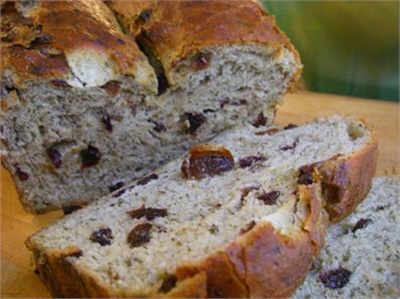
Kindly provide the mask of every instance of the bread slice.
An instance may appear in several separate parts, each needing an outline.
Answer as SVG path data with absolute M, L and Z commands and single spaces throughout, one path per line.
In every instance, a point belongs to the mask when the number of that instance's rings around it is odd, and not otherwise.
M 331 227 L 328 233 L 326 246 L 317 259 L 305 282 L 295 294 L 294 298 L 400 298 L 400 235 L 399 226 L 400 222 L 398 210 L 400 202 L 400 179 L 387 177 L 374 179 L 371 191 L 363 203 L 358 207 L 354 213 L 342 222 Z
M 1 88 L 0 134 L 4 147 L 3 163 L 13 176 L 25 207 L 30 211 L 39 213 L 63 207 L 85 204 L 132 180 L 140 177 L 182 154 L 192 146 L 210 139 L 226 129 L 247 123 L 260 127 L 273 123 L 276 104 L 298 78 L 301 70 L 301 64 L 297 53 L 286 37 L 257 3 L 250 1 L 239 2 L 169 1 L 123 1 L 124 13 L 137 14 L 138 20 L 131 20 L 139 31 L 123 33 L 112 11 L 100 0 L 76 1 L 2 1 Z M 154 5 L 154 12 L 148 10 L 149 5 Z M 193 28 L 197 28 L 195 34 L 188 34 Z M 192 26 L 191 19 L 198 24 Z
M 54 296 L 72 297 L 76 296 L 93 297 L 111 296 L 132 297 L 162 296 L 173 297 L 273 297 L 290 296 L 305 277 L 324 242 L 327 217 L 322 205 L 326 205 L 333 221 L 344 218 L 368 192 L 376 164 L 376 138 L 362 122 L 347 118 L 333 117 L 299 127 L 289 126 L 284 130 L 277 128 L 259 129 L 249 126 L 223 133 L 209 144 L 197 146 L 190 151 L 189 156 L 174 161 L 157 171 L 59 221 L 54 225 L 27 239 L 27 247 L 33 251 L 39 274 Z

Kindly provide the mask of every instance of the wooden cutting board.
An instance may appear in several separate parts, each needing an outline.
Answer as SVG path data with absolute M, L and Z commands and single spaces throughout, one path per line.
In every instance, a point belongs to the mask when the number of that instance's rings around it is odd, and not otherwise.
M 335 114 L 353 115 L 366 120 L 374 127 L 379 137 L 379 152 L 377 176 L 392 175 L 398 175 L 400 158 L 399 111 L 399 104 L 350 98 L 330 95 L 311 93 L 300 93 L 287 96 L 285 100 L 285 105 L 280 108 L 277 114 L 277 123 L 282 124 L 292 123 L 299 124 L 312 120 L 319 116 L 324 116 Z M 49 297 L 49 294 L 43 285 L 33 272 L 33 266 L 30 253 L 24 246 L 24 241 L 29 235 L 51 223 L 62 215 L 60 211 L 38 216 L 25 213 L 18 201 L 18 197 L 13 183 L 7 172 L 2 168 L 0 170 L 1 206 L 1 297 Z

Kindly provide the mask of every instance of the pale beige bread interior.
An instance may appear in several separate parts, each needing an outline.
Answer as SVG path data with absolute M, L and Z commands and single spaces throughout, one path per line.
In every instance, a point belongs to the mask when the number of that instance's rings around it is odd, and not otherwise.
M 399 229 L 400 221 L 398 209 L 400 202 L 400 182 L 399 178 L 382 177 L 374 179 L 371 191 L 365 200 L 358 207 L 355 212 L 342 222 L 334 225 L 329 229 L 325 247 L 317 259 L 304 284 L 298 290 L 292 298 L 398 298 L 400 294 L 400 233 Z M 321 277 L 329 277 L 329 273 L 340 268 L 344 269 L 350 272 L 347 280 L 341 288 L 328 287 L 322 282 Z M 334 271 L 326 285 L 334 286 L 335 275 Z M 346 278 L 340 277 L 336 281 L 342 281 Z
M 193 57 L 183 60 L 167 72 L 168 86 L 161 86 L 156 77 L 158 71 L 149 64 L 148 59 L 136 44 L 134 36 L 128 36 L 122 32 L 111 10 L 99 0 L 66 2 L 58 1 L 2 2 L 3 16 L 2 69 L 0 134 L 3 145 L 3 163 L 13 176 L 23 204 L 27 210 L 37 213 L 75 205 L 83 205 L 108 193 L 113 189 L 148 173 L 182 154 L 192 146 L 210 139 L 227 129 L 244 124 L 267 125 L 273 122 L 276 105 L 299 75 L 301 66 L 295 50 L 282 45 L 248 44 L 223 44 L 203 49 L 211 61 L 200 71 L 192 68 Z M 82 154 L 89 149 L 96 160 L 89 166 L 84 166 Z M 47 153 L 53 150 L 53 158 Z M 163 94 L 157 94 L 161 87 Z M 81 25 L 82 30 L 74 30 Z
M 277 232 L 294 238 L 300 232 L 305 215 L 304 208 L 296 199 L 295 191 L 298 187 L 299 167 L 326 160 L 338 155 L 351 156 L 363 150 L 371 140 L 371 132 L 361 123 L 355 120 L 341 117 L 332 117 L 299 127 L 280 131 L 272 135 L 265 134 L 265 131 L 249 126 L 225 132 L 209 143 L 230 150 L 236 162 L 234 169 L 219 175 L 198 180 L 183 179 L 181 170 L 182 158 L 168 164 L 156 172 L 157 176 L 144 185 L 134 182 L 125 189 L 94 203 L 33 236 L 27 242 L 28 247 L 37 253 L 36 262 L 40 264 L 45 255 L 72 247 L 81 250 L 82 256 L 69 259 L 73 266 L 90 276 L 116 296 L 136 296 L 157 292 L 167 274 L 175 274 L 176 269 L 183 264 L 202 260 L 214 253 L 224 251 L 234 241 L 242 238 L 241 231 L 254 221 L 258 225 L 272 224 Z M 133 219 L 127 212 L 143 207 L 167 209 L 168 216 L 155 218 L 152 222 L 150 242 L 133 249 L 127 241 L 127 236 L 135 226 L 148 221 L 144 219 Z M 102 246 L 90 240 L 91 233 L 102 228 L 110 228 L 113 237 L 109 246 Z M 266 159 L 245 168 L 239 160 L 251 156 L 261 157 Z M 279 192 L 275 203 L 265 204 L 259 196 L 274 191 Z M 249 189 L 248 194 L 242 195 L 245 188 Z

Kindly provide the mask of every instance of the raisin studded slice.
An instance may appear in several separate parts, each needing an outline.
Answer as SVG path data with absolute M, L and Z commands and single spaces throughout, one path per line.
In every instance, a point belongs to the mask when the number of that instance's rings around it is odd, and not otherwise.
M 257 128 L 261 126 L 265 126 L 267 124 L 267 120 L 269 120 L 263 115 L 265 114 L 261 113 L 257 116 L 257 118 L 253 124 L 253 126 Z
M 157 217 L 164 217 L 168 215 L 167 209 L 149 208 L 144 207 L 146 206 L 142 206 L 141 208 L 134 210 L 128 212 L 131 217 L 135 219 L 139 219 L 143 217 L 144 217 L 149 221 L 150 221 Z
M 133 228 L 133 229 L 129 234 L 127 240 L 129 244 L 130 244 L 132 248 L 137 247 L 139 247 L 149 242 L 151 238 L 150 231 L 152 227 L 152 224 L 148 223 L 141 223 L 143 224 L 139 224 Z
M 64 215 L 68 215 L 73 213 L 82 208 L 81 206 L 77 205 L 70 205 L 72 206 L 67 206 L 62 208 L 63 212 Z
M 16 174 L 18 177 L 20 181 L 27 181 L 29 178 L 29 174 L 21 170 L 19 166 L 17 166 L 16 169 Z
M 243 234 L 251 230 L 256 224 L 257 223 L 253 220 L 254 221 L 249 222 L 245 227 L 240 230 L 240 234 Z
M 48 148 L 46 151 L 47 154 L 55 168 L 60 168 L 62 164 L 62 156 L 60 152 L 54 148 Z
M 198 71 L 206 69 L 210 64 L 211 60 L 211 54 L 205 53 L 198 53 L 192 58 L 191 67 L 193 70 Z
M 206 117 L 201 113 L 196 114 L 190 113 L 185 113 L 182 118 L 182 119 L 190 121 L 189 122 L 189 127 L 186 132 L 187 133 L 191 135 L 195 134 L 195 133 L 201 125 L 205 123 L 206 119 Z
M 111 122 L 111 117 L 107 114 L 103 116 L 102 121 L 104 125 L 106 130 L 111 133 L 112 133 L 113 129 L 113 126 Z
M 199 145 L 192 148 L 189 152 L 189 158 L 183 161 L 181 168 L 181 170 L 185 178 L 190 179 L 195 179 L 199 180 L 209 176 L 214 176 L 233 169 L 234 165 L 234 160 L 232 155 L 230 151 L 222 147 L 218 147 L 209 145 Z
M 342 288 L 349 282 L 352 272 L 348 270 L 341 267 L 337 269 L 328 271 L 320 274 L 319 277 L 322 282 L 325 286 L 326 287 L 332 289 L 338 289 Z
M 158 292 L 163 293 L 167 293 L 174 288 L 175 288 L 177 281 L 177 277 L 174 275 L 168 274 L 163 280 L 163 282 L 161 286 L 158 291 Z
M 87 149 L 81 150 L 80 154 L 81 158 L 81 166 L 82 168 L 86 168 L 94 166 L 98 164 L 101 158 L 101 154 L 99 150 L 96 147 L 89 145 Z
M 372 219 L 366 218 L 368 219 L 365 219 L 361 218 L 361 220 L 360 218 L 352 229 L 353 234 L 356 230 L 362 229 L 368 226 L 368 225 L 373 223 Z
M 151 174 L 142 178 L 137 181 L 137 185 L 145 185 L 151 181 L 154 180 L 158 179 L 158 175 L 154 173 Z
M 102 228 L 98 230 L 93 232 L 90 237 L 90 239 L 91 241 L 99 244 L 102 246 L 110 245 L 113 238 L 111 229 L 109 228 Z
M 262 193 L 261 195 L 257 196 L 257 200 L 258 199 L 264 202 L 264 204 L 269 205 L 274 205 L 279 197 L 280 195 L 280 191 L 273 191 L 266 193 Z
M 287 130 L 292 129 L 298 127 L 298 125 L 293 124 L 289 124 L 283 128 L 285 129 L 283 130 Z
M 267 160 L 264 156 L 249 156 L 247 157 L 246 157 L 239 159 L 239 164 L 240 168 L 246 168 L 251 166 L 254 164 L 263 162 Z

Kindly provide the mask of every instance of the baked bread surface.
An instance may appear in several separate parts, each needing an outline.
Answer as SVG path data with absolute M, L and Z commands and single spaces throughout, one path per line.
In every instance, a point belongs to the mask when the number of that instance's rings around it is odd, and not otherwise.
M 297 53 L 284 35 L 255 1 L 245 1 L 235 4 L 231 1 L 125 1 L 121 3 L 79 0 L 75 1 L 2 1 L 1 88 L 1 116 L 0 120 L 3 163 L 13 176 L 23 204 L 28 211 L 41 213 L 56 209 L 86 204 L 133 180 L 137 179 L 177 157 L 196 144 L 204 142 L 226 130 L 237 126 L 251 124 L 257 127 L 264 127 L 273 123 L 277 104 L 298 78 L 302 67 Z
M 161 169 L 61 220 L 51 227 L 32 236 L 27 242 L 28 248 L 34 252 L 36 264 L 41 277 L 54 296 L 103 296 L 144 297 L 173 296 L 174 292 L 185 291 L 185 296 L 232 297 L 289 297 L 303 281 L 324 243 L 330 209 L 326 207 L 352 200 L 361 201 L 368 193 L 372 176 L 361 181 L 359 176 L 350 176 L 345 186 L 349 190 L 361 184 L 366 189 L 350 199 L 343 191 L 327 196 L 323 181 L 329 181 L 323 170 L 325 165 L 347 163 L 364 154 L 363 164 L 375 165 L 376 140 L 373 133 L 361 122 L 347 118 L 333 117 L 304 126 L 283 130 L 278 128 L 258 129 L 251 126 L 226 132 L 210 142 L 209 146 L 227 148 L 234 158 L 235 166 L 225 172 L 197 180 L 181 173 L 189 168 L 182 163 L 185 157 L 172 162 Z M 74 271 L 73 279 L 67 286 L 62 283 L 67 271 Z M 347 203 L 348 210 L 342 211 L 343 215 L 333 214 L 332 220 L 343 218 L 354 206 Z M 184 287 L 183 283 L 197 286 L 194 290 Z M 138 239 L 138 229 L 144 234 Z

